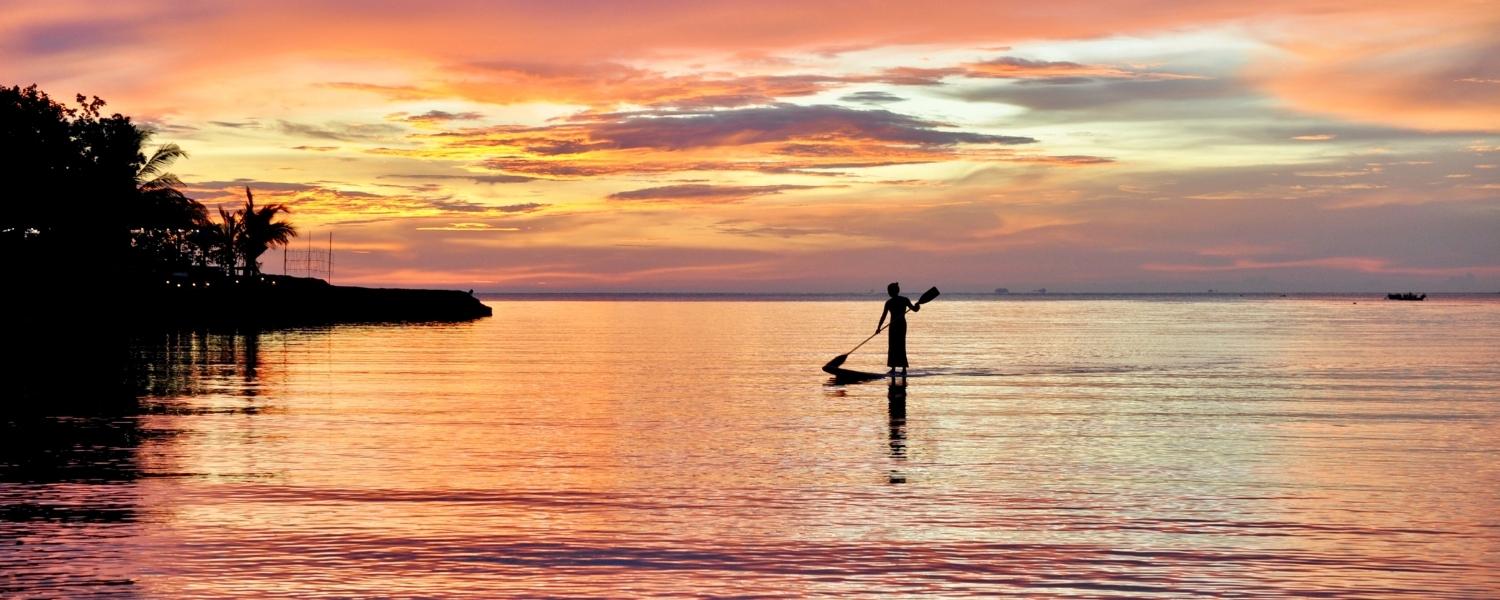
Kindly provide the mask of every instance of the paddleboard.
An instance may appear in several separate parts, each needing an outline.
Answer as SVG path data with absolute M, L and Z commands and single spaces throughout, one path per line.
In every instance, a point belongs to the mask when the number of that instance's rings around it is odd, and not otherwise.
M 873 373 L 840 368 L 825 368 L 823 370 L 833 376 L 833 383 L 837 385 L 859 383 L 886 378 L 888 374 L 882 373 Z

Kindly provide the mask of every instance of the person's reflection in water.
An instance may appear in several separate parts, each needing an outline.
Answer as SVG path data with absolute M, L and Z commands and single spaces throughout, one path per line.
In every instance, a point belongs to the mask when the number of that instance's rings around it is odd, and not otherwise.
M 889 454 L 893 463 L 888 478 L 889 484 L 901 484 L 906 482 L 906 475 L 895 467 L 907 461 L 906 420 L 906 386 L 892 384 L 888 389 L 889 449 Z

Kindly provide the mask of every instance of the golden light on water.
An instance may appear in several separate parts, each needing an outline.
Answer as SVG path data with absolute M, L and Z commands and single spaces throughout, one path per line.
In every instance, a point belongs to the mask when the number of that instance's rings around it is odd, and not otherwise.
M 475 593 L 585 595 L 752 592 L 775 588 L 811 593 L 1079 594 L 1105 588 L 1174 595 L 1252 589 L 1275 595 L 1305 593 L 1425 597 L 1437 589 L 1463 596 L 1500 585 L 1485 564 L 1492 533 L 1495 409 L 1488 397 L 1496 357 L 1487 342 L 1500 327 L 1489 299 L 1351 304 L 1348 299 L 1195 298 L 988 301 L 945 297 L 912 318 L 910 384 L 899 396 L 882 383 L 827 387 L 815 367 L 869 333 L 879 306 L 872 302 L 746 301 L 496 301 L 494 318 L 465 324 L 163 335 L 135 341 L 151 360 L 147 414 L 95 427 L 122 432 L 118 447 L 94 447 L 105 480 L 5 485 L 0 504 L 76 511 L 70 521 L 8 520 L 0 524 L 24 549 L 0 558 L 24 589 L 88 590 L 116 584 L 146 595 Z M 877 350 L 852 354 L 850 368 L 880 369 Z

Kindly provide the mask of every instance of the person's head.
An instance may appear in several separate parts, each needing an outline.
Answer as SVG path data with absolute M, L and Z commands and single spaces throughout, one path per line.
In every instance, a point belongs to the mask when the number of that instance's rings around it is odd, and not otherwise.
M 900 288 L 898 282 L 891 282 L 887 287 L 888 292 L 890 296 L 895 297 L 900 294 Z

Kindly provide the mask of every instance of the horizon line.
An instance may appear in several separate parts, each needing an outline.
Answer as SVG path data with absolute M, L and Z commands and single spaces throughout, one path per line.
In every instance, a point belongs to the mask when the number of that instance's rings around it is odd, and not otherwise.
M 1133 295 L 1138 296 L 1171 295 L 1226 296 L 1248 295 L 1269 296 L 1350 296 L 1376 294 L 1383 296 L 1392 293 L 1412 293 L 1458 295 L 1497 295 L 1500 291 L 1463 291 L 1459 290 L 1431 291 L 1405 290 L 1401 292 L 1377 291 L 1074 291 L 1020 292 L 998 293 L 991 291 L 974 291 L 961 290 L 942 293 L 949 296 L 957 295 L 994 297 L 1017 296 L 1034 297 L 1080 295 Z M 578 290 L 516 290 L 512 291 L 496 290 L 474 290 L 474 295 L 545 296 L 588 295 L 595 296 L 638 296 L 645 295 L 668 296 L 819 296 L 886 295 L 882 290 L 860 291 L 691 291 L 678 290 L 666 291 Z

